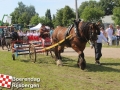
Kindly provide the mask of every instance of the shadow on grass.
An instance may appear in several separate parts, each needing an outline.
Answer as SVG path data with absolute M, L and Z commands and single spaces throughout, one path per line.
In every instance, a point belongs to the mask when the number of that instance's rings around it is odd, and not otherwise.
M 120 63 L 102 63 L 102 65 L 98 65 L 87 63 L 86 64 L 86 70 L 89 72 L 120 72 L 120 69 L 115 68 L 115 67 L 113 69 L 113 65 L 114 66 L 120 66 Z M 76 60 L 65 57 L 63 57 L 63 66 L 74 67 L 74 68 L 78 68 L 77 65 L 77 61 Z M 111 67 L 111 65 L 112 65 L 112 66 Z
M 25 62 L 26 63 L 31 62 L 31 60 L 20 60 L 21 62 Z
M 120 72 L 120 69 L 115 68 L 118 66 L 120 66 L 120 63 L 115 62 L 117 63 L 102 63 L 102 65 L 101 66 L 89 63 L 86 63 L 86 69 L 84 70 L 87 70 L 89 72 Z M 45 64 L 49 65 L 56 64 L 55 59 L 50 56 L 47 56 L 43 55 L 42 57 L 38 57 L 36 62 L 34 63 L 39 64 Z M 72 59 L 69 57 L 62 57 L 63 66 L 68 67 L 79 68 L 77 65 L 77 60 L 73 59 Z M 31 60 L 27 60 L 25 59 L 20 61 L 23 62 L 27 63 L 31 62 Z
M 114 68 L 112 68 L 112 66 L 107 67 L 109 66 L 105 66 L 107 65 L 111 65 L 111 64 L 115 66 L 118 65 L 120 65 L 120 64 L 116 63 L 109 63 L 105 64 L 103 63 L 102 65 L 98 65 L 92 64 L 87 63 L 87 65 L 86 69 L 91 72 L 99 72 L 97 71 L 102 72 L 120 72 L 120 69 Z
M 120 66 L 120 63 L 102 63 L 102 65 L 111 65 L 116 66 Z
M 74 67 L 74 68 L 78 68 L 77 65 L 77 61 L 73 59 L 65 57 L 62 57 L 63 66 Z

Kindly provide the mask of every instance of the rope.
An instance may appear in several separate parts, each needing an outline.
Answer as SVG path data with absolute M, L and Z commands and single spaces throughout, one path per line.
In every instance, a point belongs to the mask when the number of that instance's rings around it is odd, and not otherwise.
M 56 46 L 57 46 L 62 43 L 67 39 L 68 39 L 73 35 L 70 35 L 68 36 L 64 39 L 53 45 L 45 48 L 41 49 L 41 51 L 45 51 L 50 49 Z

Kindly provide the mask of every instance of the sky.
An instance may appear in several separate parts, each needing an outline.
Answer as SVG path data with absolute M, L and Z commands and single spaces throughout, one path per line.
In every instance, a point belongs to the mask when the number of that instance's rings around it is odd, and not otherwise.
M 67 5 L 74 9 L 75 11 L 75 0 L 4 0 L 0 0 L 0 20 L 2 20 L 4 14 L 6 14 L 10 15 L 10 13 L 11 13 L 16 9 L 14 8 L 18 7 L 18 2 L 21 2 L 22 1 L 24 5 L 25 4 L 27 6 L 33 5 L 34 6 L 36 11 L 39 15 L 40 16 L 45 16 L 45 13 L 47 9 L 50 9 L 51 13 L 51 15 L 56 14 L 57 10 L 58 10 L 65 7 Z M 85 1 L 90 1 L 88 0 L 77 0 L 77 4 L 78 8 L 81 4 L 81 3 Z M 7 17 L 6 15 L 4 18 L 4 22 L 6 21 Z M 95 0 L 98 1 L 100 0 Z

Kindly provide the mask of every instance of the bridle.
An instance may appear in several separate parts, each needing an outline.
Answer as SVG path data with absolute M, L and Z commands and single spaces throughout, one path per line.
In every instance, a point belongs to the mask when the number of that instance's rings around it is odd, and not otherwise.
M 97 34 L 97 30 L 93 30 L 93 28 L 92 27 L 96 24 L 88 22 L 85 24 L 84 25 L 81 29 L 81 30 L 85 30 L 86 27 L 89 26 L 88 32 L 89 38 L 87 38 L 84 34 L 82 35 L 89 44 L 90 44 L 89 39 L 92 43 L 94 41 L 92 37 L 95 35 L 93 34 Z M 80 22 L 78 21 L 77 20 L 74 24 L 75 29 L 74 30 L 76 34 L 76 35 L 80 40 L 81 37 L 79 33 L 78 27 Z M 97 41 L 97 38 L 96 39 Z

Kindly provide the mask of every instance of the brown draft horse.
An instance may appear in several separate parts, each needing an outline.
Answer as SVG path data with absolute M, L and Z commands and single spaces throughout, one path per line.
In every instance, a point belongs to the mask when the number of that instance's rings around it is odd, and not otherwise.
M 84 58 L 84 52 L 83 52 L 86 46 L 86 43 L 90 40 L 91 42 L 95 42 L 97 39 L 97 35 L 101 34 L 100 33 L 99 25 L 95 23 L 87 22 L 77 21 L 75 20 L 73 24 L 67 28 L 59 26 L 54 30 L 52 37 L 52 44 L 58 43 L 60 41 L 66 38 L 67 36 L 72 35 L 70 38 L 65 40 L 66 41 L 62 43 L 54 48 L 55 55 L 57 62 L 57 66 L 59 63 L 59 65 L 61 64 L 62 66 L 62 62 L 61 59 L 62 61 L 61 53 L 64 52 L 64 48 L 65 46 L 73 48 L 78 54 L 78 59 L 77 63 L 78 67 L 80 67 L 83 71 L 86 67 L 86 62 Z

